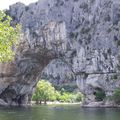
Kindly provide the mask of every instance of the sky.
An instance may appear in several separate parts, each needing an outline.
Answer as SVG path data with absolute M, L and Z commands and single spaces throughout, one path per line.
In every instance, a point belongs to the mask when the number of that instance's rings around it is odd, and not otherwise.
M 39 1 L 37 0 L 0 0 L 0 10 L 7 9 L 9 8 L 9 5 L 11 5 L 17 2 L 21 2 L 27 5 L 33 2 Z

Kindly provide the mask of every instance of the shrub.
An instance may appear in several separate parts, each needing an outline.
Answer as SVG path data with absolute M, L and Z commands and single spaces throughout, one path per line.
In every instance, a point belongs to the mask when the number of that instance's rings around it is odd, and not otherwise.
M 114 75 L 110 78 L 113 80 L 119 79 L 118 78 L 117 74 Z
M 71 102 L 69 93 L 65 93 L 64 91 L 63 95 L 60 96 L 60 102 Z
M 114 103 L 120 104 L 120 88 L 119 88 L 117 89 L 116 89 L 114 94 L 113 95 L 113 100 L 116 102 Z
M 59 101 L 64 102 L 69 102 L 73 103 L 74 102 L 78 102 L 82 101 L 83 96 L 82 95 L 81 93 L 71 93 L 65 92 L 60 96 Z
M 76 102 L 79 102 L 83 100 L 83 95 L 81 93 L 77 93 L 76 96 Z
M 106 96 L 104 91 L 102 90 L 103 89 L 97 88 L 95 92 L 95 99 L 98 101 L 103 101 L 104 100 Z

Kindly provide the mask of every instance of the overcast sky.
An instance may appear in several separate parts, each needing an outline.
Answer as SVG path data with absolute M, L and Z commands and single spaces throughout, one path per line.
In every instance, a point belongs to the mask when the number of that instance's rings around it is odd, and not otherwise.
M 39 1 L 37 0 L 0 0 L 0 10 L 7 9 L 9 8 L 9 5 L 11 5 L 17 2 L 21 2 L 27 5 L 33 2 Z

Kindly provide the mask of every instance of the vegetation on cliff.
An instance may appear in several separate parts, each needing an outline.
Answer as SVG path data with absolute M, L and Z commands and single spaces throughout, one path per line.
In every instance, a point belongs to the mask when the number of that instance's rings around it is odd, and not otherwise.
M 94 94 L 95 96 L 96 101 L 102 101 L 106 98 L 105 91 L 101 90 L 103 89 L 97 88 L 96 89 L 96 90 Z
M 3 11 L 0 11 L 0 62 L 4 62 L 2 61 L 6 62 L 13 59 L 13 58 L 15 54 L 13 51 L 14 51 L 16 44 L 17 46 L 19 36 L 20 28 L 20 26 L 19 25 L 15 25 L 13 28 L 11 25 L 12 18 L 4 13 Z

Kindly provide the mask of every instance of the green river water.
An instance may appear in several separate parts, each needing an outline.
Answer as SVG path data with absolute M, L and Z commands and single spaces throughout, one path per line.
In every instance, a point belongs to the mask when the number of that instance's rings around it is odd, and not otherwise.
M 50 106 L 34 106 L 30 108 L 0 108 L 0 120 L 120 120 L 120 109 L 118 108 L 81 108 L 80 105 L 59 105 L 55 106 L 54 105 Z

